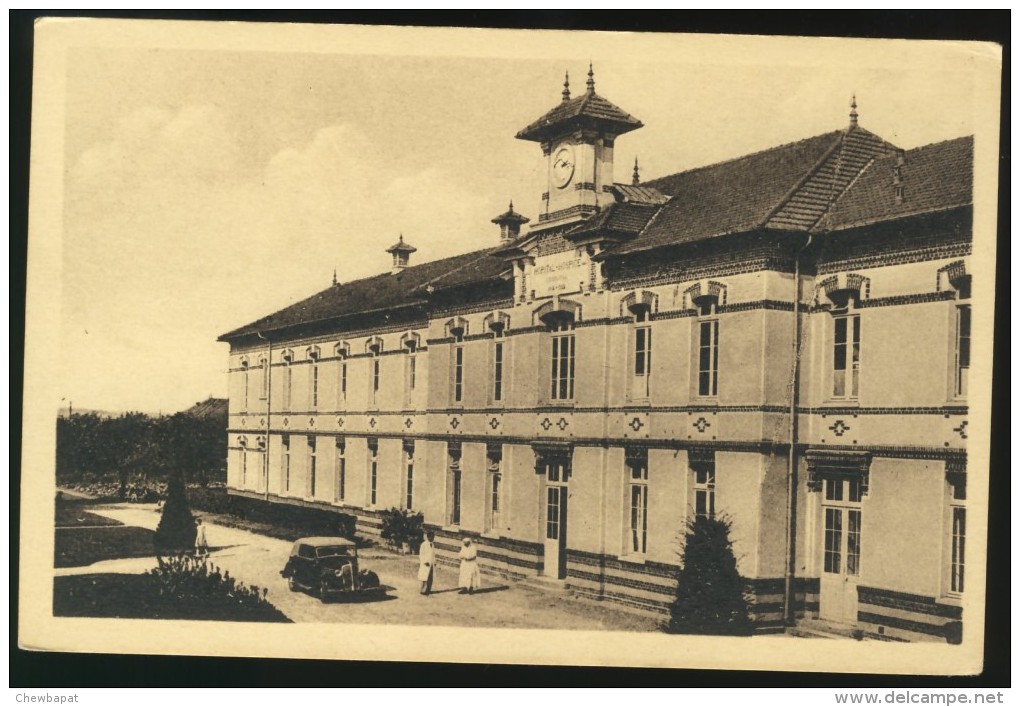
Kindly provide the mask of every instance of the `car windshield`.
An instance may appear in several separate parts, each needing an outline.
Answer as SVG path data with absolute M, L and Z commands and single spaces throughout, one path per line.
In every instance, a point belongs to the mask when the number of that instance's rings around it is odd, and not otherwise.
M 351 554 L 351 548 L 343 546 L 324 546 L 316 548 L 316 555 L 320 558 L 336 556 L 346 556 Z

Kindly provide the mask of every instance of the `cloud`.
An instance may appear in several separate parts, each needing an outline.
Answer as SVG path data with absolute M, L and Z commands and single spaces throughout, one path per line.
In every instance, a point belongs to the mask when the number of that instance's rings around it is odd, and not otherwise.
M 213 105 L 186 105 L 175 111 L 153 106 L 139 108 L 119 121 L 110 140 L 93 146 L 82 153 L 71 170 L 69 184 L 71 195 L 82 199 L 125 200 L 133 193 L 148 186 L 186 185 L 198 189 L 230 178 L 237 170 L 239 153 L 237 136 L 226 113 Z

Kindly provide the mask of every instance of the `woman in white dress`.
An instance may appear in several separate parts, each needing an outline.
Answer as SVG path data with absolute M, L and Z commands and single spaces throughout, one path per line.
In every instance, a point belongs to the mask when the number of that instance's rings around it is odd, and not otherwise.
M 477 557 L 478 556 L 477 549 L 470 538 L 464 538 L 462 548 L 459 552 L 460 564 L 459 581 L 460 593 L 472 594 L 475 590 L 480 589 L 480 572 Z

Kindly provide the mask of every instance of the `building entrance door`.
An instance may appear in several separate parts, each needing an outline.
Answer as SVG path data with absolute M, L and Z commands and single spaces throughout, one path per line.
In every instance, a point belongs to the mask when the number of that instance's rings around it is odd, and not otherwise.
M 860 480 L 836 477 L 824 479 L 824 493 L 822 505 L 822 570 L 820 581 L 819 614 L 821 619 L 844 624 L 854 624 L 857 620 L 857 587 L 860 575 L 861 557 L 862 517 L 861 500 L 862 490 Z
M 552 461 L 545 464 L 545 521 L 544 563 L 543 576 L 559 579 L 566 579 L 566 544 L 568 493 L 567 482 L 568 468 L 563 461 Z

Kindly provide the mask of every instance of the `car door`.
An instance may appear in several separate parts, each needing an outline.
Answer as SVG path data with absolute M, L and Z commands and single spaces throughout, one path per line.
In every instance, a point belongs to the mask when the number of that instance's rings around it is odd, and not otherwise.
M 309 587 L 317 586 L 318 582 L 315 559 L 315 552 L 314 548 L 308 545 L 301 545 L 299 549 L 295 567 L 295 577 L 298 583 L 304 586 Z

